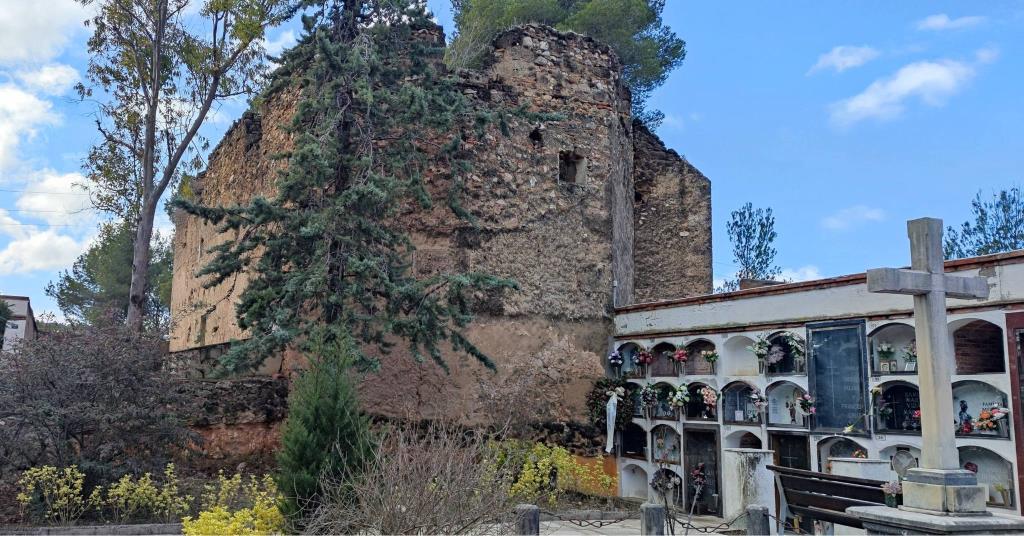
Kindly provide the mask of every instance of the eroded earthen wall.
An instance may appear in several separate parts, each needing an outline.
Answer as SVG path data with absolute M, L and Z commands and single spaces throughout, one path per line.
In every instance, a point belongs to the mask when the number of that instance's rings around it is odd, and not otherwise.
M 635 301 L 639 303 L 712 293 L 711 218 L 711 182 L 698 170 L 673 150 L 666 148 L 661 140 L 642 126 L 636 125 L 633 139 L 635 200 L 634 209 Z

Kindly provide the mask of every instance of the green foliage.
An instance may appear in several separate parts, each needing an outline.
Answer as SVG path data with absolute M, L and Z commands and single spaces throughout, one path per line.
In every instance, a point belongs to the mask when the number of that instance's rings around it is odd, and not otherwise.
M 447 63 L 456 67 L 469 67 L 478 65 L 495 35 L 510 27 L 524 23 L 540 23 L 588 35 L 610 46 L 616 52 L 623 64 L 625 82 L 631 89 L 634 115 L 652 129 L 657 127 L 663 118 L 662 112 L 647 109 L 645 105 L 652 91 L 664 83 L 671 71 L 680 65 L 685 56 L 685 42 L 664 25 L 661 17 L 665 0 L 458 0 L 452 3 L 457 33 L 447 53 Z
M 462 143 L 483 131 L 478 122 L 489 120 L 475 110 L 441 66 L 442 45 L 416 31 L 434 27 L 418 1 L 396 0 L 384 3 L 354 0 L 335 3 L 305 18 L 308 33 L 289 57 L 307 60 L 303 68 L 287 67 L 304 92 L 290 127 L 295 143 L 286 168 L 277 178 L 275 198 L 255 198 L 247 206 L 207 207 L 179 198 L 178 205 L 238 237 L 213 248 L 213 260 L 199 273 L 212 276 L 206 285 L 215 286 L 243 270 L 252 276 L 236 307 L 238 323 L 251 337 L 234 345 L 221 361 L 227 370 L 248 370 L 292 344 L 308 352 L 308 342 L 323 336 L 327 342 L 351 337 L 386 354 L 398 340 L 404 340 L 417 360 L 427 355 L 444 368 L 438 344 L 443 340 L 490 366 L 490 361 L 459 332 L 472 319 L 470 293 L 511 287 L 512 283 L 479 273 L 442 273 L 420 280 L 409 272 L 414 247 L 400 220 L 408 212 L 433 206 L 439 196 L 455 214 L 467 216 L 458 199 L 469 166 Z M 357 365 L 373 368 L 378 362 L 359 351 Z
M 136 333 L 142 332 L 148 289 L 156 287 L 149 272 L 154 216 L 166 191 L 188 171 L 196 172 L 205 165 L 202 156 L 209 144 L 199 132 L 216 103 L 239 95 L 255 95 L 263 78 L 265 54 L 260 43 L 265 29 L 294 15 L 300 0 L 78 0 L 92 14 L 87 23 L 93 32 L 86 45 L 89 59 L 85 80 L 76 87 L 81 98 L 97 104 L 95 123 L 100 139 L 89 151 L 84 165 L 94 206 L 133 223 L 138 232 L 134 240 L 132 275 L 127 303 L 126 322 Z
M 61 469 L 51 466 L 32 467 L 24 472 L 17 482 L 19 491 L 16 498 L 21 507 L 23 518 L 36 523 L 67 525 L 76 521 L 85 511 L 88 505 L 83 495 L 85 475 L 75 467 L 66 467 Z
M 983 200 L 980 191 L 972 202 L 973 223 L 969 221 L 963 223 L 958 231 L 952 226 L 947 228 L 944 246 L 946 259 L 953 259 L 992 254 L 1015 250 L 1024 249 L 1024 194 L 1019 187 L 1015 186 L 1007 190 L 996 192 L 990 200 Z
M 777 235 L 774 226 L 775 220 L 771 208 L 755 208 L 748 202 L 741 208 L 732 212 L 730 220 L 727 225 L 727 232 L 733 248 L 734 259 L 739 268 L 735 279 L 726 282 L 719 291 L 729 291 L 739 289 L 739 279 L 771 279 L 781 274 L 781 268 L 774 264 L 777 252 L 773 245 Z
M 136 231 L 130 221 L 103 223 L 97 238 L 76 261 L 71 270 L 60 273 L 56 282 L 50 282 L 46 288 L 47 295 L 55 299 L 64 316 L 70 321 L 98 325 L 123 322 L 127 309 L 132 267 L 133 247 Z M 165 327 L 169 318 L 170 296 L 170 287 L 172 275 L 172 248 L 169 240 L 158 236 L 154 242 L 150 264 L 150 279 L 146 306 L 148 326 L 154 328 Z
M 352 366 L 353 357 L 356 352 L 352 341 L 337 338 L 327 343 L 322 337 L 314 344 L 309 367 L 295 382 L 289 400 L 289 412 L 282 436 L 282 445 L 278 457 L 279 470 L 276 479 L 284 498 L 281 504 L 284 515 L 293 522 L 300 522 L 322 495 L 321 483 L 327 481 L 343 486 L 356 475 L 372 455 L 372 444 L 369 432 L 369 419 L 361 413 L 356 396 Z M 335 489 L 334 494 L 343 492 Z
M 612 478 L 603 472 L 601 458 L 597 458 L 597 463 L 585 464 L 563 447 L 559 446 L 550 446 L 540 443 L 510 442 L 518 448 L 510 450 L 511 455 L 508 461 L 521 463 L 518 474 L 510 490 L 510 495 L 534 504 L 546 503 L 552 506 L 556 505 L 560 496 L 567 491 L 572 491 L 610 495 L 614 494 Z

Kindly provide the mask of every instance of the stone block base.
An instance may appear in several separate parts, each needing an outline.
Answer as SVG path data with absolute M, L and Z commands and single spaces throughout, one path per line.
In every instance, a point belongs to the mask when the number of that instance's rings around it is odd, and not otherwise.
M 847 509 L 846 513 L 860 519 L 867 534 L 898 534 L 903 535 L 916 534 L 1024 534 L 1024 518 L 1004 515 L 976 516 L 967 516 L 954 514 L 942 515 L 933 515 L 878 506 L 876 507 L 852 507 Z
M 903 506 L 909 510 L 937 514 L 951 514 L 955 515 L 974 514 L 986 514 L 985 504 L 987 493 L 985 486 L 981 485 L 966 485 L 952 486 L 903 481 Z

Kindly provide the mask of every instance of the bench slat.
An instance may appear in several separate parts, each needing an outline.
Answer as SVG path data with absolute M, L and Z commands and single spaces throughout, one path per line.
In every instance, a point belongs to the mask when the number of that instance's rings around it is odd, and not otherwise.
M 786 497 L 789 504 L 819 508 L 839 512 L 843 512 L 848 508 L 854 506 L 879 506 L 883 504 L 873 502 L 853 499 L 844 497 L 832 496 L 793 490 L 786 490 Z
M 854 484 L 831 482 L 826 480 L 784 475 L 779 475 L 785 491 L 790 490 L 808 492 L 869 502 L 873 504 L 884 504 L 885 498 L 883 490 L 879 487 L 872 487 Z
M 790 475 L 839 482 L 857 484 L 878 487 L 882 485 L 885 481 L 870 479 L 843 476 L 791 468 L 772 465 L 768 465 L 767 468 L 781 475 Z

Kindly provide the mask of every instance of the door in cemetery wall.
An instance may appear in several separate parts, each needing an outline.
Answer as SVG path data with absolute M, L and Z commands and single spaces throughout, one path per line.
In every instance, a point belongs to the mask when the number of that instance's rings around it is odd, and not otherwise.
M 721 501 L 719 488 L 719 477 L 720 471 L 718 455 L 719 451 L 719 442 L 718 431 L 714 429 L 691 429 L 684 430 L 684 478 L 687 488 L 687 507 L 693 503 L 696 496 L 696 505 L 694 513 L 698 515 L 711 514 L 719 514 Z M 697 478 L 695 471 L 702 469 L 704 485 L 697 496 L 697 490 L 694 484 Z
M 769 448 L 774 451 L 773 461 L 775 465 L 797 469 L 811 470 L 809 439 L 807 435 L 775 432 L 770 432 L 769 437 Z
M 1021 389 L 1024 384 L 1024 313 L 1011 313 L 1006 315 L 1006 329 L 1008 340 L 1011 401 L 1010 415 L 1013 421 L 1012 427 L 1017 446 L 1015 467 L 1019 490 L 1024 493 L 1024 474 L 1021 469 L 1024 465 L 1024 420 L 1024 399 L 1021 395 Z M 1019 511 L 1024 515 L 1024 501 L 1017 501 Z

